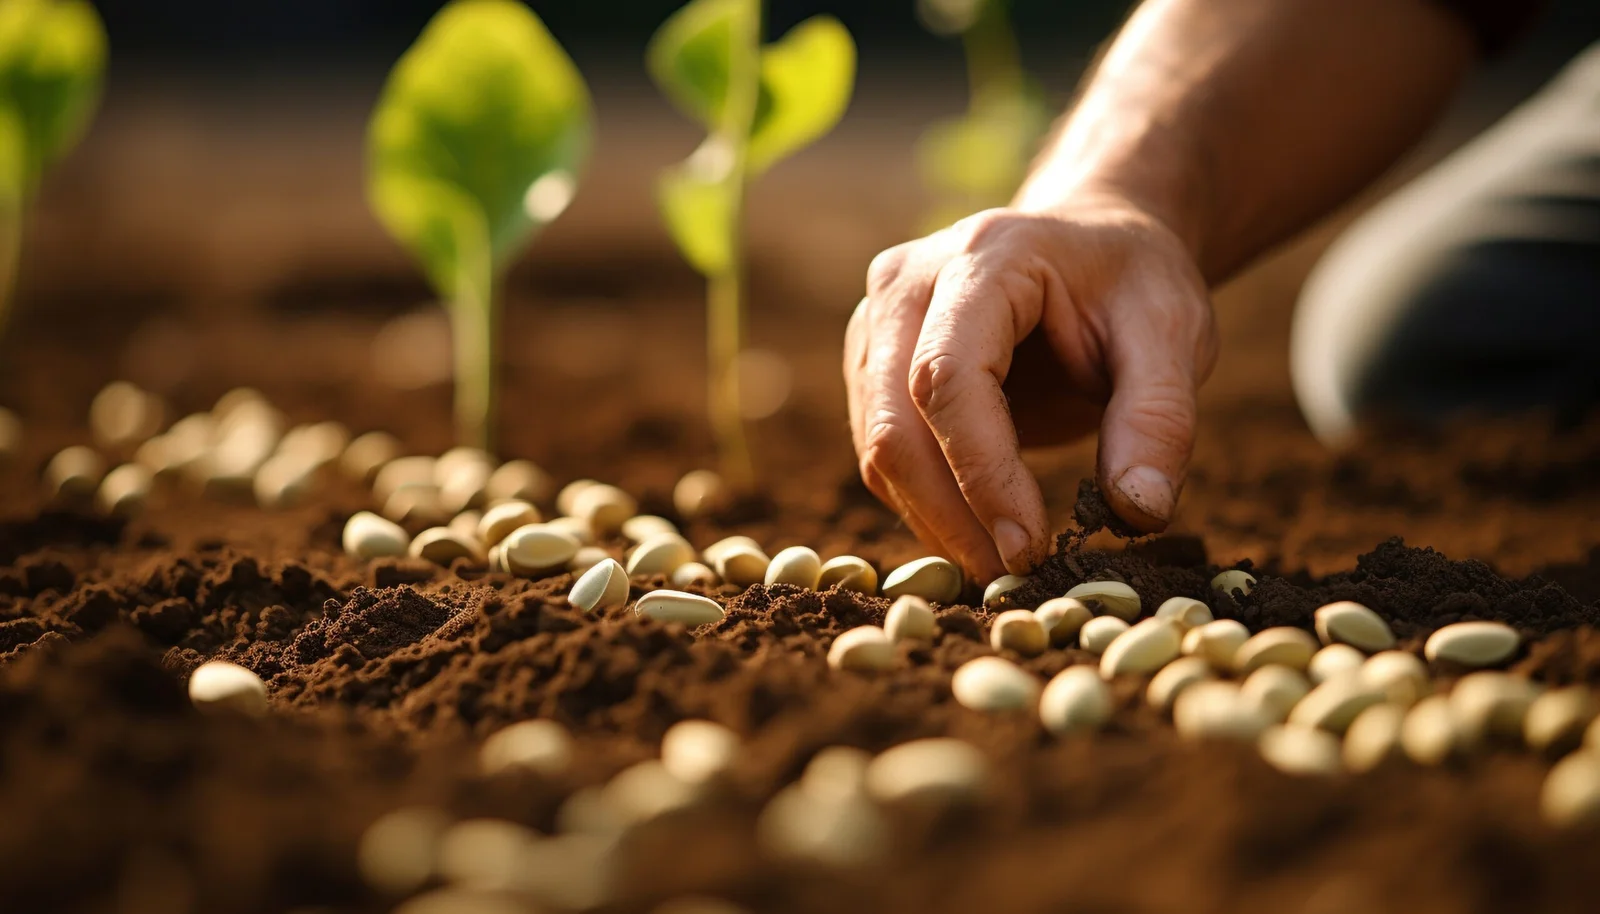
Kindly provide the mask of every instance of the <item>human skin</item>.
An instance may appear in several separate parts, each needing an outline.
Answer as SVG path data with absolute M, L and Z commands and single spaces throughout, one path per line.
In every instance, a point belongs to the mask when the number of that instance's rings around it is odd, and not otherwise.
M 1115 513 L 1141 531 L 1160 532 L 1173 517 L 1195 436 L 1197 391 L 1217 360 L 1218 346 L 1208 290 L 1259 254 L 1361 189 L 1412 145 L 1442 108 L 1476 56 L 1476 43 L 1462 21 L 1429 0 L 1151 0 L 1138 8 L 1103 57 L 1011 206 L 982 212 L 924 238 L 884 251 L 868 269 L 867 293 L 848 323 L 844 360 L 852 433 L 863 479 L 930 546 L 956 559 L 979 580 L 1031 570 L 1047 553 L 1050 540 L 1042 491 L 1021 458 L 1021 448 L 1065 443 L 1099 429 L 1097 479 Z

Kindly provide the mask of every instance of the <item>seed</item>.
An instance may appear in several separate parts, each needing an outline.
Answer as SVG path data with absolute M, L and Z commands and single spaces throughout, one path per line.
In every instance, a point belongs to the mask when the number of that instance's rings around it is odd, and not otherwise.
M 541 522 L 542 518 L 538 509 L 524 501 L 512 500 L 498 503 L 484 511 L 477 525 L 476 536 L 485 546 L 492 546 L 499 543 L 510 533 L 517 528 Z
M 720 475 L 712 471 L 703 469 L 689 472 L 679 479 L 673 490 L 673 504 L 678 513 L 686 519 L 695 519 L 709 516 L 723 510 L 732 503 L 732 492 Z
M 481 546 L 482 544 L 477 532 L 482 519 L 482 513 L 474 509 L 468 509 L 457 514 L 446 526 L 459 537 L 473 541 Z
M 780 551 L 771 559 L 764 577 L 764 583 L 769 586 L 776 584 L 786 584 L 810 590 L 815 590 L 819 581 L 821 569 L 821 560 L 815 551 L 803 546 L 791 546 Z
M 934 603 L 950 603 L 958 597 L 963 583 L 962 572 L 952 563 L 940 557 L 925 557 L 902 565 L 888 574 L 884 581 L 883 592 L 886 597 L 895 598 L 905 595 L 915 595 Z
M 1232 619 L 1220 619 L 1190 630 L 1184 637 L 1180 651 L 1186 655 L 1202 656 L 1218 671 L 1231 671 L 1234 667 L 1234 657 L 1250 637 L 1250 632 L 1242 623 Z
M 764 554 L 763 546 L 751 537 L 740 535 L 733 535 L 717 541 L 706 547 L 702 552 L 702 556 L 707 563 L 714 566 L 721 555 L 729 551 L 740 549 L 752 550 Z
M 1315 652 L 1307 666 L 1307 674 L 1312 684 L 1320 684 L 1339 675 L 1359 671 L 1364 665 L 1366 658 L 1358 649 L 1345 643 L 1334 643 Z
M 393 435 L 382 431 L 373 431 L 355 437 L 344 449 L 339 459 L 340 468 L 349 478 L 364 484 L 372 484 L 383 466 L 398 457 L 401 451 L 401 444 Z
M 624 537 L 636 543 L 642 543 L 647 540 L 663 534 L 681 535 L 680 530 L 670 521 L 657 515 L 635 515 L 622 523 L 621 532 Z
M 92 499 L 105 473 L 105 460 L 91 448 L 79 445 L 67 447 L 56 454 L 45 467 L 44 477 L 47 488 L 54 498 L 64 503 L 85 503 Z
M 467 559 L 475 563 L 482 562 L 485 557 L 475 541 L 462 537 L 447 527 L 432 527 L 421 532 L 411 541 L 408 553 L 412 556 L 448 568 L 456 559 Z
M 1045 650 L 1049 643 L 1048 635 L 1031 610 L 1015 609 L 1001 613 L 993 622 L 990 634 L 991 647 L 997 651 L 1009 649 L 1028 657 L 1036 656 Z
M 349 518 L 343 530 L 342 543 L 344 551 L 352 557 L 365 560 L 386 556 L 400 556 L 406 554 L 410 541 L 405 531 L 399 525 L 370 512 L 362 511 Z
M 1395 644 L 1395 638 L 1389 626 L 1376 612 L 1361 604 L 1351 601 L 1341 601 L 1321 606 L 1314 614 L 1316 632 L 1323 644 L 1345 643 L 1369 653 L 1392 649 Z
M 155 435 L 164 424 L 165 407 L 159 397 L 125 381 L 115 381 L 103 388 L 93 399 L 89 409 L 88 422 L 97 444 L 108 449 L 118 449 L 137 444 Z
M 1596 716 L 1595 704 L 1586 686 L 1576 685 L 1549 691 L 1538 696 L 1529 707 L 1524 722 L 1524 737 L 1527 744 L 1537 751 L 1555 754 L 1567 753 L 1582 743 L 1585 729 Z
M 574 753 L 573 741 L 566 728 L 556 721 L 536 719 L 518 722 L 502 728 L 485 740 L 478 754 L 480 769 L 488 775 L 517 769 L 528 770 L 545 777 L 560 777 L 569 769 Z
M 1012 591 L 1028 583 L 1030 579 L 1022 576 L 1007 574 L 993 580 L 985 589 L 982 603 L 987 606 L 998 601 Z
M 1451 624 L 1437 630 L 1428 639 L 1424 648 L 1424 655 L 1430 661 L 1444 661 L 1475 668 L 1497 666 L 1510 658 L 1520 646 L 1520 637 L 1514 628 L 1502 623 L 1487 621 L 1472 621 Z
M 1380 652 L 1367 659 L 1362 668 L 1362 676 L 1371 685 L 1383 691 L 1387 701 L 1408 708 L 1432 690 L 1427 669 L 1421 660 L 1409 652 L 1395 650 Z
M 651 759 L 634 764 L 615 775 L 602 790 L 602 803 L 617 824 L 623 829 L 657 819 L 688 808 L 699 802 L 704 794 L 702 787 L 677 778 L 659 760 Z
M 491 571 L 499 573 L 510 573 L 505 560 L 503 543 L 492 546 L 487 549 L 487 563 Z
M 120 517 L 130 517 L 142 511 L 150 495 L 153 479 L 149 470 L 138 464 L 123 464 L 110 471 L 103 479 L 98 489 L 97 498 L 100 509 L 108 514 Z
M 1213 578 L 1210 584 L 1212 590 L 1224 594 L 1230 595 L 1237 593 L 1243 596 L 1248 596 L 1254 588 L 1257 582 L 1256 578 L 1243 570 L 1231 569 L 1220 573 Z
M 1066 668 L 1051 679 L 1044 688 L 1039 698 L 1039 712 L 1041 721 L 1046 730 L 1058 736 L 1096 731 L 1103 727 L 1113 714 L 1113 702 L 1111 692 L 1092 666 L 1079 665 Z
M 942 804 L 975 800 L 984 792 L 989 778 L 989 765 L 983 754 L 969 743 L 955 738 L 925 738 L 902 743 L 879 754 L 868 766 L 865 778 L 866 791 L 874 799 L 884 804 L 913 803 Z
M 1315 686 L 1290 712 L 1286 722 L 1293 726 L 1324 729 L 1341 735 L 1358 714 L 1383 700 L 1383 693 L 1370 685 L 1354 670 Z
M 635 615 L 648 617 L 658 621 L 680 623 L 690 627 L 721 621 L 725 614 L 723 607 L 715 601 L 702 596 L 671 590 L 659 590 L 648 593 L 635 603 Z
M 507 568 L 513 574 L 525 577 L 543 576 L 564 568 L 575 556 L 579 546 L 578 541 L 564 531 L 545 525 L 534 524 L 518 528 L 505 537 L 500 545 Z
M 1180 631 L 1185 633 L 1190 630 L 1214 621 L 1213 615 L 1209 607 L 1201 601 L 1185 597 L 1172 597 L 1161 604 L 1156 610 L 1155 617 L 1169 619 L 1179 627 Z
M 587 521 L 575 517 L 562 515 L 545 522 L 543 526 L 565 533 L 581 545 L 590 545 L 594 543 L 595 536 Z
M 1586 751 L 1571 754 L 1554 765 L 1545 780 L 1541 791 L 1540 809 L 1545 821 L 1558 827 L 1590 826 L 1600 821 L 1600 757 Z
M 594 565 L 582 574 L 574 583 L 568 594 L 568 603 L 584 613 L 589 613 L 621 606 L 626 602 L 630 593 L 629 575 L 618 562 L 608 557 Z
M 669 577 L 672 586 L 677 589 L 686 589 L 691 586 L 698 586 L 706 588 L 712 588 L 718 586 L 719 581 L 715 572 L 710 568 L 698 562 L 687 562 L 674 570 Z
M 747 587 L 764 582 L 771 561 L 762 551 L 739 544 L 735 544 L 718 551 L 712 565 L 722 579 L 738 587 Z
M 878 862 L 889 844 L 890 834 L 882 813 L 860 792 L 820 799 L 807 790 L 803 782 L 780 791 L 767 803 L 757 822 L 757 837 L 764 852 L 773 858 L 803 860 L 837 868 L 860 867 Z M 697 906 L 691 910 L 683 910 L 675 902 L 669 914 L 742 914 L 743 910 L 717 901 L 718 908 Z M 663 914 L 659 907 L 651 914 Z
M 674 532 L 655 535 L 637 546 L 628 558 L 627 575 L 669 575 L 679 567 L 693 560 L 695 553 L 693 547 L 680 535 Z
M 286 432 L 279 444 L 279 454 L 293 457 L 302 465 L 314 470 L 318 470 L 339 459 L 349 442 L 350 436 L 348 429 L 341 423 L 331 420 L 313 424 L 297 426 Z
M 1381 703 L 1372 706 L 1358 714 L 1346 731 L 1343 748 L 1343 759 L 1346 768 L 1353 772 L 1364 773 L 1373 769 L 1401 752 L 1400 737 L 1407 710 L 1395 704 Z
M 585 520 L 596 536 L 608 536 L 619 531 L 623 523 L 637 513 L 637 503 L 632 497 L 618 487 L 602 484 L 594 484 L 583 489 L 574 497 L 571 515 Z
M 283 417 L 276 409 L 262 401 L 244 403 L 217 419 L 215 444 L 203 461 L 203 478 L 211 488 L 223 491 L 235 490 L 241 486 L 247 489 L 250 475 L 277 450 L 283 428 Z
M 1057 646 L 1067 646 L 1077 639 L 1080 630 L 1093 616 L 1091 610 L 1075 598 L 1059 597 L 1047 601 L 1034 610 L 1035 616 L 1050 636 L 1051 643 Z
M 439 842 L 451 822 L 446 813 L 431 807 L 405 807 L 385 814 L 366 828 L 361 837 L 357 854 L 358 869 L 368 885 L 388 895 L 405 895 L 421 887 L 432 876 Z
M 580 546 L 574 556 L 567 564 L 567 570 L 572 573 L 580 575 L 611 556 L 605 549 L 593 546 Z
M 922 597 L 906 595 L 896 599 L 886 614 L 884 625 L 884 631 L 892 642 L 911 640 L 931 640 L 937 629 L 937 623 L 931 606 Z
M 219 421 L 227 418 L 242 408 L 263 406 L 267 403 L 265 396 L 257 389 L 245 386 L 230 389 L 220 396 L 213 406 L 211 412 Z
M 193 705 L 202 711 L 225 710 L 256 716 L 267 710 L 267 687 L 258 675 L 249 669 L 229 662 L 212 660 L 202 664 L 193 671 L 188 681 L 188 694 Z
M 1146 691 L 1146 700 L 1153 707 L 1165 713 L 1170 712 L 1177 697 L 1183 690 L 1196 683 L 1213 679 L 1214 675 L 1208 662 L 1198 655 L 1180 658 L 1166 665 L 1152 678 Z
M 685 720 L 673 725 L 663 735 L 660 754 L 662 763 L 668 772 L 686 783 L 701 784 L 726 776 L 737 760 L 740 748 L 740 739 L 734 731 L 724 725 L 705 720 Z
M 878 576 L 872 565 L 859 557 L 848 555 L 842 555 L 824 562 L 821 566 L 817 589 L 825 591 L 837 586 L 842 589 L 870 596 L 877 592 Z
M 1456 682 L 1449 696 L 1450 706 L 1465 745 L 1471 749 L 1488 739 L 1522 741 L 1526 714 L 1539 691 L 1535 685 L 1523 678 L 1496 671 L 1480 671 L 1466 675 Z
M 433 524 L 442 522 L 450 516 L 441 506 L 436 487 L 419 485 L 404 487 L 395 492 L 383 503 L 382 512 L 384 516 L 397 523 L 410 523 Z
M 1254 741 L 1270 722 L 1261 711 L 1244 698 L 1238 684 L 1217 680 L 1196 682 L 1178 695 L 1173 708 L 1174 726 L 1182 737 L 1193 740 L 1218 739 Z
M 484 818 L 463 820 L 449 827 L 442 837 L 438 851 L 438 872 L 446 881 L 482 891 L 501 891 L 513 888 L 528 848 L 539 839 L 537 835 L 525 827 L 506 820 Z
M 471 467 L 484 470 L 484 480 L 495 467 L 495 459 L 483 449 L 470 446 L 454 446 L 435 459 L 435 483 L 442 487 L 463 469 Z
M 1130 629 L 1129 624 L 1118 616 L 1097 616 L 1084 623 L 1079 630 L 1079 645 L 1081 649 L 1096 655 L 1102 655 L 1114 641 Z
M 486 502 L 485 489 L 491 470 L 488 465 L 457 460 L 451 470 L 437 483 L 441 505 L 446 512 L 457 513 L 470 507 L 482 506 Z M 435 467 L 445 466 L 442 457 Z
M 874 626 L 866 625 L 850 629 L 838 636 L 830 647 L 827 657 L 828 664 L 832 669 L 865 672 L 874 672 L 887 669 L 895 664 L 895 646 L 884 630 Z
M 422 487 L 437 491 L 438 484 L 435 480 L 435 459 L 427 456 L 411 456 L 393 459 L 383 465 L 377 472 L 372 485 L 374 497 L 380 503 L 388 501 L 392 495 L 405 488 Z
M 1103 651 L 1099 669 L 1102 677 L 1109 680 L 1118 676 L 1151 674 L 1180 656 L 1181 637 L 1178 627 L 1168 619 L 1151 618 L 1137 623 L 1117 638 Z
M 1426 766 L 1438 766 L 1451 757 L 1457 750 L 1460 740 L 1456 719 L 1446 695 L 1431 695 L 1420 700 L 1408 711 L 1401 728 L 1400 741 L 1405 754 L 1415 763 Z
M 518 500 L 539 504 L 549 498 L 553 488 L 553 482 L 545 471 L 529 460 L 517 459 L 504 462 L 491 473 L 485 485 L 485 497 L 493 504 L 501 501 Z
M 825 801 L 864 795 L 866 773 L 872 756 L 864 750 L 845 746 L 833 746 L 821 750 L 808 762 L 797 785 L 809 796 L 816 800 Z
M 1137 593 L 1127 584 L 1114 581 L 1094 581 L 1080 584 L 1070 589 L 1064 596 L 1077 599 L 1096 613 L 1109 614 L 1130 622 L 1140 616 L 1141 602 Z
M 1286 626 L 1267 628 L 1253 636 L 1239 647 L 1233 658 L 1235 671 L 1244 676 L 1266 664 L 1278 664 L 1302 671 L 1306 669 L 1312 655 L 1317 648 L 1317 642 L 1310 634 L 1300 629 Z
M 1299 776 L 1334 776 L 1342 771 L 1340 742 L 1337 738 L 1322 730 L 1292 725 L 1275 725 L 1266 729 L 1259 737 L 1258 748 L 1263 759 L 1283 773 Z
M 1260 667 L 1248 676 L 1241 685 L 1241 695 L 1246 703 L 1258 710 L 1263 717 L 1273 722 L 1282 722 L 1287 719 L 1291 711 L 1311 691 L 1311 685 L 1301 673 L 1288 667 L 1274 664 Z
M 1010 661 L 995 656 L 984 656 L 967 662 L 956 670 L 951 679 L 951 692 L 958 703 L 972 710 L 990 712 L 1008 711 L 1026 708 L 1034 704 L 1040 696 L 1040 684 L 1033 675 Z
M 568 483 L 559 490 L 555 498 L 555 506 L 562 515 L 573 515 L 575 507 L 577 495 L 589 487 L 600 484 L 597 480 L 586 478 L 581 478 Z

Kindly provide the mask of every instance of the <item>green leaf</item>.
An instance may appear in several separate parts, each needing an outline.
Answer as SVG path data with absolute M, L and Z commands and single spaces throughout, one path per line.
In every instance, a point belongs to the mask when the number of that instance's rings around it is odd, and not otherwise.
M 1040 95 L 1024 94 L 1001 103 L 989 104 L 965 116 L 939 122 L 927 129 L 917 142 L 916 159 L 924 184 L 934 190 L 978 197 L 982 205 L 1001 205 L 1020 185 L 1039 142 L 1049 128 L 1050 112 Z
M 709 130 L 720 129 L 728 88 L 731 44 L 739 30 L 735 28 L 740 17 L 748 14 L 750 6 L 747 0 L 692 0 L 666 20 L 651 39 L 646 57 L 648 71 L 666 96 L 688 116 L 698 121 Z
M 848 30 L 835 18 L 824 15 L 811 18 L 794 27 L 783 38 L 764 49 L 761 63 L 762 91 L 749 151 L 749 171 L 757 175 L 778 161 L 820 138 L 837 124 L 848 106 L 853 91 L 856 63 L 856 48 Z
M 658 183 L 658 199 L 669 233 L 689 264 L 705 276 L 721 275 L 733 265 L 734 210 L 736 203 L 734 189 L 726 179 L 726 160 L 731 154 L 723 140 L 712 136 L 696 153 L 683 163 L 664 172 Z
M 100 98 L 107 53 L 107 41 L 101 18 L 86 0 L 3 0 L 0 4 L 0 105 L 11 111 L 20 124 L 24 138 L 23 180 L 28 188 L 36 185 L 45 168 L 74 146 L 86 129 Z
M 453 0 L 431 21 L 412 48 L 397 63 L 382 94 L 369 128 L 369 196 L 383 224 L 420 259 L 443 295 L 454 296 L 463 255 L 487 237 L 493 268 L 500 268 L 521 249 L 531 235 L 563 210 L 591 144 L 591 119 L 589 94 L 574 64 L 536 16 L 518 0 Z

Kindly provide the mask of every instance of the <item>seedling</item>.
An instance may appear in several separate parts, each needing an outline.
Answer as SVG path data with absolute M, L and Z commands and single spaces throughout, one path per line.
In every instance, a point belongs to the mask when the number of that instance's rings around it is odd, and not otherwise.
M 500 283 L 504 270 L 536 231 L 557 217 L 570 201 L 592 137 L 589 93 L 576 67 L 534 13 L 517 0 L 453 0 L 438 13 L 392 71 L 371 120 L 368 141 L 368 179 L 370 203 L 386 228 L 418 259 L 451 313 L 455 352 L 457 419 L 461 442 L 487 448 L 490 444 Z
M 743 202 L 746 183 L 828 132 L 844 114 L 854 87 L 855 43 L 844 26 L 832 16 L 815 16 L 796 26 L 776 42 L 764 47 L 762 0 L 694 0 L 669 18 L 654 35 L 648 50 L 648 68 L 665 95 L 686 114 L 704 125 L 709 135 L 688 159 L 664 172 L 657 189 L 666 226 L 687 261 L 708 279 L 708 412 L 726 474 L 737 487 L 749 486 L 753 473 L 741 416 L 736 362 L 743 338 Z
M 19 264 L 25 212 L 46 168 L 70 150 L 85 132 L 100 98 L 108 43 L 100 17 L 86 0 L 0 0 L 0 328 L 8 318 Z

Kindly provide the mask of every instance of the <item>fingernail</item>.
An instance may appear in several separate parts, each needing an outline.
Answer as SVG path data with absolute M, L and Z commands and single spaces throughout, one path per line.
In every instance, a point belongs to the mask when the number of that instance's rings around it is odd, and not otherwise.
M 1114 484 L 1116 489 L 1146 516 L 1164 523 L 1170 519 L 1175 507 L 1175 488 L 1167 476 L 1154 468 L 1137 464 L 1125 470 Z
M 1027 564 L 1027 554 L 1030 544 L 1028 536 L 1018 523 L 1008 518 L 1001 518 L 994 522 L 992 534 L 1003 561 L 1009 569 L 1019 563 Z

